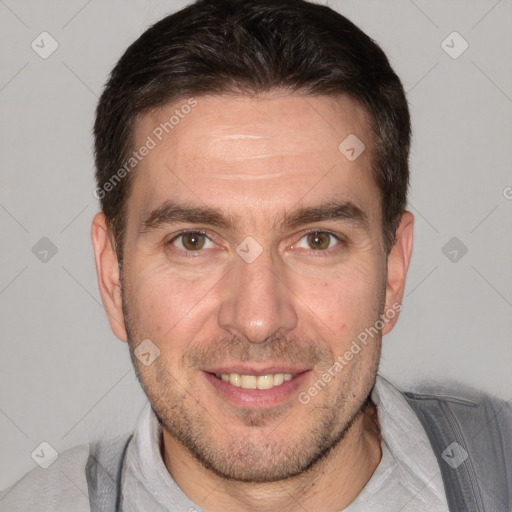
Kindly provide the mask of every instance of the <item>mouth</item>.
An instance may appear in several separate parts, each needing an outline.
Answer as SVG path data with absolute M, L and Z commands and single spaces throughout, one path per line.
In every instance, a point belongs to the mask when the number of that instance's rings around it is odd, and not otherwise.
M 210 371 L 202 371 L 203 375 L 223 401 L 227 401 L 239 407 L 266 408 L 280 405 L 292 399 L 311 373 L 311 370 L 294 368 L 269 368 L 260 370 L 245 368 L 221 368 Z
M 245 389 L 258 389 L 263 390 L 270 389 L 274 387 L 281 386 L 284 382 L 292 380 L 298 374 L 286 373 L 278 373 L 262 375 L 251 375 L 235 373 L 215 373 L 215 376 L 225 382 L 229 382 L 231 385 Z

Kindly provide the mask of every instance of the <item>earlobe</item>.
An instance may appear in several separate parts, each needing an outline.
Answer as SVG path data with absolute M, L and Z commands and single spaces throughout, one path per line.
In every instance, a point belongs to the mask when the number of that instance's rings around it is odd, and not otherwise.
M 409 266 L 412 253 L 413 243 L 413 237 L 414 217 L 411 212 L 405 211 L 402 216 L 396 232 L 395 242 L 388 256 L 386 288 L 386 304 L 384 314 L 389 310 L 396 310 L 397 305 L 402 303 L 406 277 Z M 385 323 L 382 332 L 383 335 L 391 331 L 398 318 L 398 314 L 394 314 L 392 319 Z
M 107 224 L 106 219 L 103 213 L 99 212 L 95 216 L 92 223 L 91 232 L 91 237 L 95 255 L 95 260 L 99 290 L 108 318 L 112 331 L 117 337 L 123 341 L 127 341 L 127 337 L 124 322 L 120 281 L 119 266 L 113 238 Z

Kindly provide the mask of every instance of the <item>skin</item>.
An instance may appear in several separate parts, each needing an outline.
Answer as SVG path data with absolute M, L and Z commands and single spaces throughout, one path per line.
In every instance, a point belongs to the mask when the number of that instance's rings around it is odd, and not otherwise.
M 378 422 L 374 405 L 367 400 L 376 379 L 382 337 L 392 329 L 399 315 L 385 323 L 381 331 L 305 405 L 296 397 L 311 387 L 349 347 L 357 335 L 376 322 L 381 314 L 401 302 L 412 249 L 414 215 L 405 211 L 398 227 L 395 245 L 387 256 L 383 246 L 379 193 L 370 171 L 373 148 L 366 111 L 350 97 L 312 97 L 274 92 L 259 97 L 205 96 L 197 98 L 198 105 L 137 165 L 127 206 L 123 277 L 119 269 L 113 239 L 101 212 L 93 219 L 92 232 L 100 292 L 115 336 L 128 342 L 137 375 L 163 426 L 162 459 L 175 481 L 190 498 L 208 511 L 339 511 L 351 503 L 371 477 L 381 458 Z M 281 401 L 268 406 L 240 404 L 227 400 L 205 376 L 205 369 L 242 365 L 258 368 L 285 365 L 306 369 L 299 386 Z M 165 224 L 145 231 L 143 223 L 151 212 L 168 199 L 215 208 L 233 216 L 233 229 L 196 221 Z M 324 220 L 287 228 L 278 226 L 284 214 L 300 207 L 316 206 L 328 200 L 351 201 L 367 215 L 366 229 L 348 220 Z M 169 118 L 184 100 L 140 116 L 135 127 L 135 147 L 141 146 L 155 127 Z M 355 161 L 349 161 L 337 148 L 349 134 L 356 134 L 367 148 Z M 139 343 L 148 337 L 161 353 L 148 367 L 132 355 Z M 236 247 L 249 235 L 262 247 L 261 255 L 249 264 L 236 253 Z M 206 231 L 203 248 L 191 251 L 190 238 L 175 238 L 183 229 Z M 313 249 L 306 230 L 322 231 L 321 248 Z M 324 234 L 325 230 L 339 236 L 345 243 Z

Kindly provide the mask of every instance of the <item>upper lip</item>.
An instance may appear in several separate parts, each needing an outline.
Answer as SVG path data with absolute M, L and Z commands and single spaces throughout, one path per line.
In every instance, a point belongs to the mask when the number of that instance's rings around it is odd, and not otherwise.
M 234 373 L 242 375 L 249 375 L 260 376 L 272 374 L 298 374 L 311 370 L 308 368 L 285 365 L 275 365 L 263 367 L 249 366 L 239 365 L 233 366 L 222 366 L 211 368 L 203 369 L 204 372 L 215 374 L 230 374 Z

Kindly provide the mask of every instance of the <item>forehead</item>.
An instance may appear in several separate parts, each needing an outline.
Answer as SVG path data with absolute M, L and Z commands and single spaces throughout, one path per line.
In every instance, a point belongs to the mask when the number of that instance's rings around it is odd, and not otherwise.
M 140 116 L 135 125 L 135 150 L 145 146 L 152 148 L 140 160 L 134 172 L 130 202 L 141 215 L 169 199 L 183 198 L 191 203 L 213 206 L 254 217 L 277 210 L 282 211 L 300 202 L 305 204 L 336 199 L 349 199 L 368 211 L 368 216 L 377 215 L 375 200 L 379 195 L 371 174 L 372 142 L 368 114 L 357 102 L 346 96 L 312 96 L 268 94 L 262 97 L 204 96 L 179 100 Z M 356 160 L 349 159 L 343 151 L 344 140 L 360 141 L 366 148 Z

